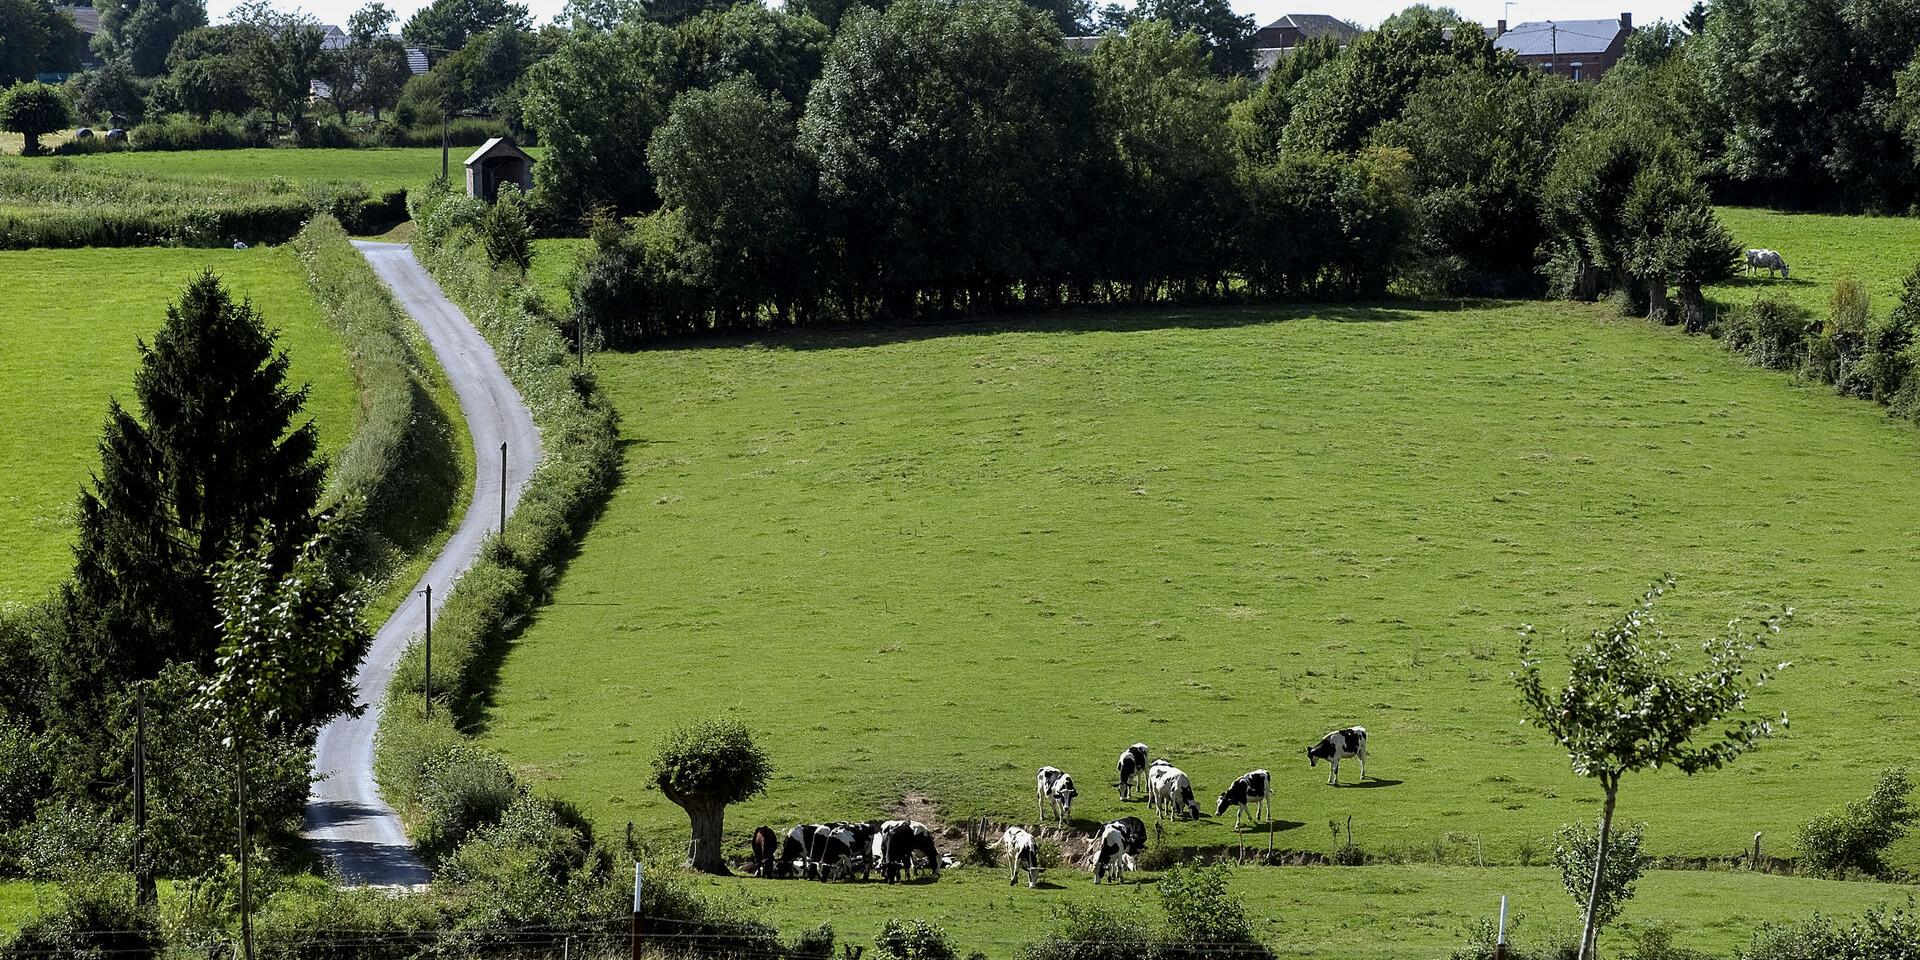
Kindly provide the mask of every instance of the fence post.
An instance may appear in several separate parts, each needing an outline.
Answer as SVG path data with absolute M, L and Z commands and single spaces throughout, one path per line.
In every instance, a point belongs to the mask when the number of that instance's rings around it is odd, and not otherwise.
M 1495 960 L 1506 960 L 1507 948 L 1507 937 L 1506 933 L 1508 900 L 1507 895 L 1502 895 L 1501 900 L 1496 942 L 1493 956 Z
M 643 866 L 637 859 L 634 865 L 634 880 L 630 940 L 631 960 L 641 960 L 642 910 Z

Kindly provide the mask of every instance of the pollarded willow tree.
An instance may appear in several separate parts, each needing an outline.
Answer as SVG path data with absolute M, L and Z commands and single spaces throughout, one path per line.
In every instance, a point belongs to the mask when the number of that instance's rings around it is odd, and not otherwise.
M 652 764 L 654 782 L 670 800 L 685 810 L 690 818 L 692 837 L 687 866 L 704 872 L 724 875 L 729 873 L 721 856 L 725 807 L 762 793 L 771 772 L 771 761 L 753 741 L 746 725 L 731 719 L 707 718 L 676 727 L 665 737 Z
M 1726 634 L 1702 643 L 1706 664 L 1693 670 L 1677 660 L 1678 647 L 1654 626 L 1654 606 L 1675 581 L 1670 575 L 1645 592 L 1640 602 L 1570 655 L 1569 677 L 1563 687 L 1549 688 L 1534 647 L 1532 626 L 1521 628 L 1521 668 L 1513 674 L 1531 721 L 1546 731 L 1567 750 L 1574 774 L 1598 780 L 1604 797 L 1594 870 L 1587 897 L 1580 960 L 1594 956 L 1598 896 L 1619 789 L 1625 774 L 1670 766 L 1689 774 L 1721 768 L 1786 726 L 1786 714 L 1776 719 L 1747 719 L 1744 709 L 1751 694 L 1789 664 L 1756 664 L 1768 642 L 1793 617 L 1791 607 L 1763 621 L 1760 629 L 1741 634 L 1738 619 L 1729 623 Z

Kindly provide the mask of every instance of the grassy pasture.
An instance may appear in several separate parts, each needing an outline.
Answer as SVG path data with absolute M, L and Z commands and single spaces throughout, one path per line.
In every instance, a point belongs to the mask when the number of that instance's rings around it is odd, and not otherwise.
M 548 238 L 535 240 L 533 246 L 533 258 L 528 278 L 557 316 L 565 316 L 570 304 L 569 281 L 578 256 L 591 247 L 591 240 L 577 238 Z
M 1826 316 L 1833 282 L 1849 275 L 1866 285 L 1876 314 L 1886 315 L 1898 301 L 1902 279 L 1920 260 L 1920 219 L 1785 213 L 1753 208 L 1720 208 L 1720 216 L 1743 248 L 1768 248 L 1780 251 L 1792 270 L 1792 279 L 1769 278 L 1762 272 L 1710 289 L 1710 296 L 1729 304 L 1749 302 L 1763 292 L 1802 306 L 1818 316 Z
M 36 912 L 39 906 L 40 893 L 36 884 L 21 880 L 0 880 L 0 938 L 9 935 Z
M 1385 866 L 1361 868 L 1250 868 L 1236 872 L 1231 889 L 1245 899 L 1260 935 L 1281 957 L 1322 956 L 1353 960 L 1427 960 L 1448 955 L 1461 941 L 1464 928 L 1478 918 L 1496 916 L 1500 895 L 1509 895 L 1520 944 L 1531 945 L 1553 932 L 1577 927 L 1577 913 L 1554 868 Z M 1097 889 L 1083 871 L 1055 870 L 1044 873 L 1042 890 L 1008 885 L 1004 870 L 972 867 L 947 871 L 939 882 L 897 886 L 730 879 L 699 880 L 706 892 L 741 898 L 789 933 L 830 921 L 841 943 L 870 944 L 889 917 L 919 917 L 943 925 L 961 947 L 1003 959 L 1048 930 L 1053 910 L 1068 902 L 1137 903 L 1149 917 L 1159 915 L 1153 875 L 1140 874 L 1141 884 Z M 1654 870 L 1642 880 L 1620 924 L 1673 923 L 1680 945 L 1723 953 L 1746 944 L 1759 923 L 1820 912 L 1839 917 L 1855 916 L 1876 905 L 1906 903 L 1898 888 L 1738 873 Z M 1624 953 L 1617 938 L 1613 953 Z
M 132 406 L 132 376 L 138 364 L 137 340 L 151 338 L 187 281 L 201 269 L 214 268 L 236 297 L 251 297 L 292 358 L 291 382 L 312 386 L 305 410 L 318 427 L 323 453 L 341 447 L 353 429 L 357 399 L 342 342 L 310 297 L 301 267 L 289 250 L 258 248 L 245 251 L 148 248 L 0 251 L 0 334 L 7 346 L 0 361 L 0 463 L 6 464 L 7 484 L 0 505 L 0 602 L 35 600 L 69 569 L 74 497 L 99 461 L 96 449 L 110 396 Z
M 1732 855 L 1763 830 L 1776 854 L 1806 817 L 1867 789 L 1880 765 L 1914 759 L 1920 735 L 1900 720 L 1920 679 L 1910 626 L 1920 614 L 1920 505 L 1905 495 L 1920 457 L 1920 435 L 1876 409 L 1749 368 L 1710 342 L 1564 305 L 1528 304 L 1465 310 L 1264 308 L 1055 317 L 1032 322 L 808 335 L 596 357 L 629 441 L 624 484 L 547 606 L 507 657 L 485 740 L 616 834 L 629 819 L 658 844 L 683 842 L 685 817 L 644 783 L 651 746 L 680 717 L 723 712 L 751 724 L 779 766 L 770 792 L 732 814 L 737 843 L 754 824 L 873 816 L 908 790 L 932 797 L 947 816 L 1031 820 L 1033 769 L 1050 762 L 1077 776 L 1082 828 L 1130 811 L 1108 787 L 1115 753 L 1137 738 L 1189 771 L 1204 802 L 1249 767 L 1275 771 L 1281 847 L 1327 850 L 1327 821 L 1353 815 L 1359 842 L 1375 851 L 1458 861 L 1482 842 L 1489 862 L 1516 864 L 1560 823 L 1595 812 L 1595 793 L 1538 734 L 1522 728 L 1508 678 L 1519 623 L 1578 634 L 1601 625 L 1663 570 L 1684 576 L 1664 612 L 1671 632 L 1693 641 L 1733 616 L 1791 602 L 1802 615 L 1779 649 L 1797 664 L 1757 707 L 1792 711 L 1795 732 L 1726 772 L 1690 780 L 1670 772 L 1637 777 L 1623 794 L 1623 817 L 1649 820 L 1657 854 Z M 1358 721 L 1374 733 L 1370 789 L 1333 789 L 1300 753 L 1325 730 Z M 1230 843 L 1231 818 L 1175 825 L 1168 842 L 1202 849 Z M 1874 728 L 1873 754 L 1830 749 L 1834 737 Z M 1895 859 L 1920 864 L 1911 841 Z
M 375 194 L 395 189 L 423 186 L 440 174 L 440 148 L 395 148 L 335 149 L 252 148 L 229 150 L 178 151 L 123 151 L 67 157 L 73 170 L 142 174 L 166 178 L 268 183 L 277 177 L 294 184 L 312 184 L 358 182 Z M 474 148 L 453 147 L 450 156 L 450 174 L 457 183 L 463 175 L 461 163 Z M 25 165 L 49 165 L 60 158 L 21 158 Z

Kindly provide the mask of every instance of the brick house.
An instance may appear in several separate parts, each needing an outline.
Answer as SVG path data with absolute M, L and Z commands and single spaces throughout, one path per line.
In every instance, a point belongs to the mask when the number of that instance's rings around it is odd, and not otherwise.
M 1631 13 L 1623 12 L 1617 20 L 1577 20 L 1524 22 L 1508 30 L 1504 20 L 1496 27 L 1495 47 L 1513 52 L 1522 63 L 1576 80 L 1596 80 L 1620 60 L 1627 39 L 1634 31 Z

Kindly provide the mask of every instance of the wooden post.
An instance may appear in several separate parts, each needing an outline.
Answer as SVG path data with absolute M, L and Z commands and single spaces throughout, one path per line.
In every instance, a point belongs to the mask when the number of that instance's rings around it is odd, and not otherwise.
M 632 913 L 630 939 L 631 960 L 641 960 L 643 865 L 637 859 L 634 865 L 634 879 Z

